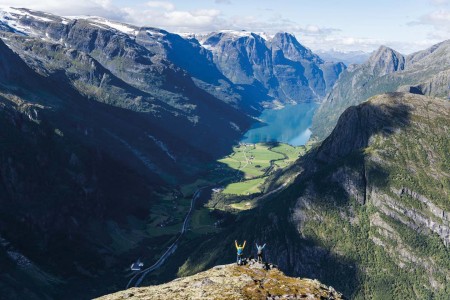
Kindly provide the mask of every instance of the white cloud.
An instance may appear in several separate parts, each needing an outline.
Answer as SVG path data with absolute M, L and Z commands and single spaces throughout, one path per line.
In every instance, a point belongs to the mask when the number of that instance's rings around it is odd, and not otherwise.
M 75 0 L 77 1 L 69 0 L 48 0 L 44 1 L 26 0 L 17 1 L 11 0 L 0 0 L 0 6 L 4 7 L 6 6 L 26 8 L 54 13 L 60 15 L 96 15 L 114 19 L 121 19 L 124 17 L 124 13 L 119 9 L 113 6 L 111 0 Z
M 146 3 L 147 6 L 153 8 L 161 8 L 165 10 L 171 11 L 175 9 L 175 5 L 169 2 L 163 1 L 151 1 Z
M 293 26 L 289 27 L 290 30 L 294 32 L 302 33 L 304 35 L 318 36 L 325 37 L 341 31 L 340 29 L 327 27 L 320 27 L 316 25 L 308 25 L 304 27 L 300 26 Z
M 296 34 L 295 35 L 324 37 L 340 31 L 340 29 L 327 27 L 322 27 L 312 24 L 304 26 L 298 24 L 290 19 L 282 18 L 283 17 L 278 15 L 266 20 L 261 20 L 260 18 L 250 15 L 244 16 L 246 17 L 238 16 L 231 17 L 227 20 L 221 20 L 221 29 L 225 29 L 244 30 L 258 32 L 264 32 L 270 34 L 274 34 L 277 32 L 288 32 Z
M 377 39 L 365 37 L 356 37 L 335 35 L 331 35 L 325 38 L 314 36 L 302 36 L 300 42 L 314 50 L 327 50 L 332 49 L 345 52 L 359 50 L 366 52 L 370 52 L 374 51 L 380 47 L 380 45 L 385 45 L 403 54 L 408 54 L 425 49 L 443 40 L 444 39 L 434 36 L 430 36 L 424 39 L 421 39 L 409 41 L 399 41 L 383 39 Z
M 428 37 L 434 37 L 436 42 L 438 38 L 441 41 L 450 38 L 450 10 L 443 9 L 439 9 L 431 12 L 427 14 L 421 16 L 418 20 L 408 23 L 408 25 L 413 26 L 430 26 L 434 29 L 428 33 Z
M 433 29 L 427 33 L 426 39 L 422 40 L 423 44 L 427 45 L 432 44 L 445 40 L 450 39 L 450 10 L 449 10 L 442 7 L 439 9 L 431 12 L 421 16 L 416 20 L 412 22 L 408 23 L 408 25 L 413 26 L 427 26 Z M 450 0 L 432 0 L 433 3 L 442 5 L 446 4 L 450 4 Z
M 166 19 L 164 23 L 170 26 L 175 26 L 190 27 L 188 26 L 197 27 L 202 26 L 213 25 L 214 20 L 220 15 L 220 11 L 212 9 L 205 9 L 201 10 L 191 11 L 177 11 L 169 12 L 164 15 Z
M 179 10 L 178 11 L 174 6 L 173 9 L 161 10 L 162 9 L 153 8 L 140 10 L 132 8 L 124 8 L 127 14 L 126 19 L 128 22 L 139 25 L 143 25 L 157 27 L 161 27 L 170 31 L 201 31 L 218 29 L 215 27 L 222 22 L 219 19 L 220 11 L 213 9 L 206 9 L 189 11 Z
M 37 10 L 53 13 L 64 16 L 88 15 L 99 16 L 118 21 L 131 23 L 137 25 L 159 27 L 173 31 L 206 31 L 219 29 L 226 22 L 219 18 L 221 11 L 214 9 L 203 9 L 188 11 L 178 10 L 174 4 L 168 1 L 150 1 L 138 7 L 117 7 L 113 5 L 111 0 L 48 0 L 44 1 L 28 0 L 21 0 L 19 5 L 15 0 L 0 0 L 0 6 L 24 7 Z
M 366 52 L 370 52 L 378 48 L 382 44 L 386 44 L 386 41 L 377 39 L 356 37 L 345 36 L 335 35 L 331 35 L 326 37 L 310 36 L 302 36 L 301 42 L 315 50 L 321 50 L 334 49 L 340 51 L 349 51 L 357 49 Z
M 450 0 L 430 0 L 431 4 L 439 6 L 450 4 Z
M 425 24 L 438 25 L 445 25 L 450 26 L 450 11 L 442 9 L 440 10 L 434 11 L 428 14 L 421 17 L 421 22 Z

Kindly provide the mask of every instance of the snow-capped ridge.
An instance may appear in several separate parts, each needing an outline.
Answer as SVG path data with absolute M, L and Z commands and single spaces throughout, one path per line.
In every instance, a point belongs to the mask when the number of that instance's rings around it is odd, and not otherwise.
M 21 21 L 24 19 L 32 18 L 33 20 L 43 22 L 60 22 L 63 24 L 68 24 L 69 19 L 51 14 L 32 10 L 24 8 L 2 7 L 0 10 L 0 23 L 5 25 L 11 28 L 15 32 L 20 34 L 29 35 L 35 35 L 32 29 L 28 26 L 23 25 Z
M 129 35 L 137 35 L 139 31 L 139 27 L 132 25 L 124 23 L 113 21 L 110 20 L 102 17 L 94 16 L 86 16 L 80 15 L 82 16 L 67 16 L 67 18 L 74 19 L 81 19 L 89 21 L 91 23 L 99 24 L 108 26 L 108 27 Z

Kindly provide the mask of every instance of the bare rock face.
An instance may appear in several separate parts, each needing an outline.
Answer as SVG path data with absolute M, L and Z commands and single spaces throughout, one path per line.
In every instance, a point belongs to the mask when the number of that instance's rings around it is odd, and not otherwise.
M 212 299 L 228 299 L 226 300 L 240 299 L 345 299 L 342 295 L 331 287 L 326 286 L 315 280 L 288 277 L 276 268 L 266 270 L 263 264 L 251 261 L 249 265 L 242 266 L 238 266 L 234 264 L 217 266 L 211 269 L 192 276 L 177 279 L 169 283 L 160 285 L 140 288 L 134 288 L 98 298 L 100 300 L 137 299 L 150 299 L 154 300 L 161 299 Z
M 385 46 L 381 46 L 369 59 L 368 63 L 371 67 L 373 73 L 379 75 L 377 76 L 382 76 L 388 74 L 398 71 L 403 70 L 405 66 L 405 57 L 401 54 L 396 51 Z
M 273 38 L 264 37 L 255 33 L 244 31 L 226 31 L 222 32 L 214 32 L 200 39 L 201 44 L 212 52 L 214 62 L 225 76 L 235 84 L 251 84 L 262 87 L 271 96 L 276 100 L 287 103 L 294 102 L 305 102 L 318 101 L 330 91 L 342 71 L 347 67 L 342 63 L 324 62 L 320 57 L 299 43 L 297 39 L 291 34 L 284 32 L 277 33 Z

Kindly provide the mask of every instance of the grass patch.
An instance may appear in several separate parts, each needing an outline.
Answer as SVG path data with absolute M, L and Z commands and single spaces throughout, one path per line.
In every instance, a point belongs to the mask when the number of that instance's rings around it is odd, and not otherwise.
M 274 171 L 288 167 L 300 157 L 306 153 L 307 148 L 303 146 L 295 147 L 287 144 L 275 143 L 261 143 L 257 144 L 241 144 L 233 148 L 233 153 L 217 161 L 225 164 L 230 168 L 242 173 L 243 180 L 228 185 L 223 191 L 224 194 L 245 195 L 250 195 L 262 192 L 262 186 L 269 175 Z M 242 209 L 237 207 L 237 209 Z
M 243 173 L 245 179 L 251 179 L 260 176 L 264 175 L 267 170 L 271 165 L 271 160 L 279 160 L 284 158 L 283 154 L 271 151 L 269 146 L 265 144 L 256 144 L 252 145 L 240 145 L 233 148 L 233 153 L 224 158 L 218 161 L 225 164 L 231 168 L 237 170 Z
M 244 195 L 248 195 L 262 192 L 260 188 L 264 182 L 266 178 L 264 176 L 263 178 L 259 178 L 230 184 L 223 190 L 223 193 L 227 194 Z

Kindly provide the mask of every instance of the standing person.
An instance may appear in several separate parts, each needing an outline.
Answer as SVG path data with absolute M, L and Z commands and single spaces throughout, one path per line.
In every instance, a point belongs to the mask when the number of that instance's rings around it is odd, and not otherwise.
M 257 260 L 258 262 L 262 262 L 263 260 L 263 249 L 265 248 L 266 244 L 265 244 L 261 246 L 256 243 L 257 251 Z
M 235 246 L 237 250 L 237 264 L 240 265 L 242 264 L 242 259 L 243 251 L 245 247 L 246 243 L 246 241 L 241 245 L 238 244 L 236 240 L 235 241 Z

